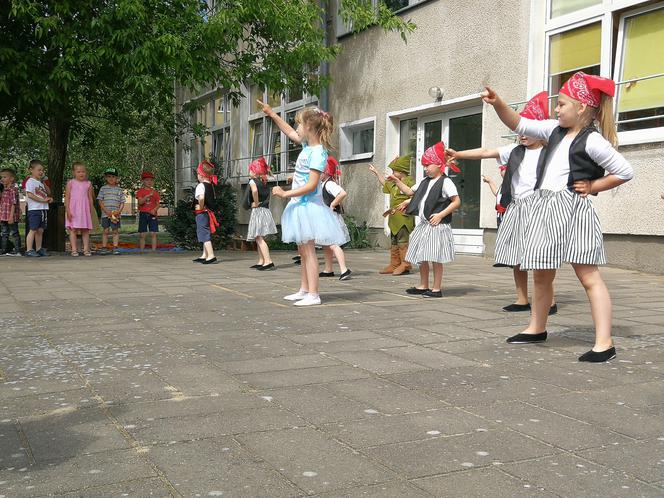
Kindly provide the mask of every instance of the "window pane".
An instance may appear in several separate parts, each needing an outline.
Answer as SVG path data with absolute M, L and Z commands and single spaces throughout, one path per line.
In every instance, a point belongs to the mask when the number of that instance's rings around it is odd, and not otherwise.
M 289 96 L 288 98 L 289 102 L 294 102 L 302 99 L 303 98 L 303 94 L 301 89 L 291 89 L 293 90 L 289 90 Z
M 656 74 L 664 73 L 664 8 L 625 19 L 624 31 L 623 64 L 620 80 L 628 80 Z M 620 113 L 645 110 L 664 107 L 664 76 L 644 81 L 640 81 L 620 86 L 619 91 L 618 109 Z M 644 122 L 645 127 L 655 126 L 652 122 Z
M 411 176 L 415 176 L 415 164 L 417 141 L 417 119 L 411 119 L 409 120 L 404 120 L 400 122 L 400 140 L 399 155 L 401 156 L 411 154 Z
M 286 169 L 294 169 L 295 164 L 297 160 L 299 154 L 302 149 L 301 145 L 288 140 L 287 142 L 288 146 L 287 158 L 287 162 Z M 286 113 L 286 121 L 291 127 L 296 128 L 295 117 L 298 111 L 294 111 Z
M 265 98 L 263 89 L 256 85 L 250 85 L 250 114 L 261 112 L 261 108 L 256 101 L 259 100 L 264 101 L 264 97 Z
M 598 22 L 551 36 L 550 41 L 550 48 L 549 71 L 550 75 L 581 69 L 599 64 L 601 53 L 601 24 Z
M 281 133 L 278 127 L 270 120 L 268 123 L 269 138 L 267 163 L 270 164 L 273 171 L 281 171 Z
M 353 140 L 352 153 L 353 155 L 373 152 L 373 148 L 374 128 L 372 128 L 356 131 L 353 132 Z
M 215 105 L 216 114 L 215 123 L 218 125 L 224 124 L 227 120 L 226 111 L 227 113 L 227 103 L 225 97 L 219 97 L 214 101 Z
M 434 145 L 442 140 L 442 120 L 437 120 L 435 121 L 427 122 L 424 126 L 424 150 Z
M 250 123 L 250 133 L 251 155 L 252 159 L 255 159 L 263 155 L 263 125 L 262 120 L 258 120 Z
M 549 91 L 551 95 L 557 94 L 561 86 L 571 75 L 580 70 L 593 75 L 599 75 L 600 69 L 601 43 L 601 23 L 593 23 L 593 24 L 554 35 L 550 37 L 549 74 Z
M 277 93 L 268 92 L 268 98 L 267 103 L 272 107 L 277 107 L 281 106 L 281 94 L 277 92 Z
M 396 11 L 408 6 L 409 4 L 409 0 L 384 0 L 384 1 L 388 8 L 389 8 L 394 11 Z M 417 0 L 413 0 L 412 3 L 417 3 Z
M 573 12 L 595 5 L 601 4 L 603 0 L 551 0 L 551 10 L 550 17 L 553 18 Z

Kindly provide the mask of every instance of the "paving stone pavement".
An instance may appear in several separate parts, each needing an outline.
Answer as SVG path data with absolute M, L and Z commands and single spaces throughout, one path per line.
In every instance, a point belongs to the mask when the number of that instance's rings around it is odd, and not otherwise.
M 295 308 L 281 297 L 297 289 L 299 267 L 293 266 L 289 253 L 276 253 L 277 272 L 255 272 L 250 253 L 221 253 L 221 264 L 205 267 L 191 263 L 192 254 L 123 255 L 75 259 L 61 256 L 36 259 L 0 258 L 0 497 L 65 496 L 383 497 L 664 496 L 664 277 L 612 268 L 602 269 L 614 300 L 617 359 L 607 364 L 579 364 L 576 357 L 592 345 L 593 329 L 585 294 L 569 268 L 561 270 L 555 284 L 560 313 L 549 320 L 550 340 L 540 345 L 508 346 L 503 339 L 523 328 L 529 315 L 500 312 L 513 299 L 512 273 L 480 257 L 462 256 L 445 268 L 443 300 L 405 296 L 404 289 L 417 281 L 416 276 L 384 276 L 376 274 L 387 258 L 383 251 L 350 251 L 347 258 L 354 272 L 351 281 L 322 280 L 323 307 Z

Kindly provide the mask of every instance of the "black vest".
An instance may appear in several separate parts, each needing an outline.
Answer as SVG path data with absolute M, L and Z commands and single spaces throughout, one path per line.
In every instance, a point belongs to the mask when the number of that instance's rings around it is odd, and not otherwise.
M 330 178 L 323 183 L 322 188 L 322 196 L 325 203 L 328 207 L 329 207 L 336 197 L 329 193 L 325 187 L 328 181 L 332 181 L 331 180 Z M 343 209 L 342 209 L 341 205 L 337 205 L 334 209 L 335 212 L 339 213 L 343 213 Z
M 569 151 L 569 161 L 570 169 L 567 186 L 571 190 L 575 181 L 588 179 L 593 180 L 605 176 L 605 170 L 591 159 L 586 150 L 586 144 L 589 135 L 598 130 L 591 125 L 582 129 L 573 139 Z M 549 138 L 547 147 L 540 155 L 537 167 L 537 181 L 535 187 L 536 190 L 540 188 L 551 155 L 566 135 L 568 130 L 559 126 L 552 132 Z
M 443 194 L 442 190 L 444 181 L 448 177 L 444 174 L 438 178 L 429 192 L 424 204 L 424 215 L 427 222 L 432 215 L 440 212 L 447 208 L 451 203 L 450 197 Z M 415 192 L 406 211 L 406 214 L 417 215 L 419 210 L 419 206 L 427 190 L 431 177 L 426 177 Z M 451 224 L 452 217 L 451 213 L 441 220 L 441 223 Z
M 260 207 L 269 208 L 270 192 L 270 187 L 260 179 L 254 179 L 254 182 L 257 188 L 258 198 L 258 206 Z M 248 210 L 252 208 L 253 200 L 253 196 L 251 186 L 248 184 L 245 191 L 245 196 L 243 202 L 243 207 Z
M 205 182 L 204 184 L 205 192 L 205 206 L 209 209 L 213 211 L 217 210 L 215 191 L 213 184 Z
M 507 166 L 501 188 L 500 205 L 506 209 L 512 201 L 512 177 L 522 163 L 525 156 L 526 148 L 524 145 L 517 145 L 511 152 L 507 162 Z
M 216 211 L 216 203 L 214 186 L 210 183 L 206 182 L 203 182 L 204 188 L 204 208 L 211 209 L 209 210 Z M 198 204 L 198 200 L 194 198 L 193 203 L 194 208 L 197 208 Z

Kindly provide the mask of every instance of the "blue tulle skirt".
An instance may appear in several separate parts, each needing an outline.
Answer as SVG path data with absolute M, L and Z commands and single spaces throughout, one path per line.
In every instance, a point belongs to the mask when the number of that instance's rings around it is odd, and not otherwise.
M 316 245 L 324 246 L 329 245 L 342 245 L 346 243 L 347 239 L 333 211 L 319 199 L 314 199 L 304 203 L 299 200 L 291 200 L 285 209 L 281 217 L 282 233 L 282 241 L 286 243 L 293 242 L 297 244 L 303 244 L 313 240 Z

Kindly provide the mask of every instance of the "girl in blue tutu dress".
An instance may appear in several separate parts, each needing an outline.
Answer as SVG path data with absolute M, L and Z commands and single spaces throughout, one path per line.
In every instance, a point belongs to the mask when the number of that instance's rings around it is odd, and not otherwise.
M 283 243 L 296 242 L 301 259 L 301 283 L 299 291 L 284 297 L 298 306 L 308 306 L 322 304 L 318 291 L 319 283 L 319 268 L 315 250 L 316 245 L 323 246 L 342 245 L 346 241 L 345 236 L 331 209 L 325 204 L 322 194 L 321 177 L 326 166 L 331 138 L 334 128 L 332 115 L 316 107 L 309 107 L 302 110 L 296 116 L 297 130 L 294 129 L 267 105 L 258 100 L 264 112 L 290 140 L 303 146 L 296 163 L 291 190 L 286 191 L 277 185 L 272 191 L 273 196 L 290 199 L 282 215 L 281 222 Z

